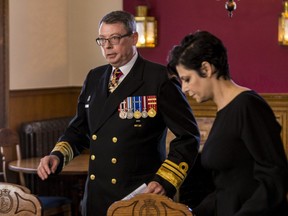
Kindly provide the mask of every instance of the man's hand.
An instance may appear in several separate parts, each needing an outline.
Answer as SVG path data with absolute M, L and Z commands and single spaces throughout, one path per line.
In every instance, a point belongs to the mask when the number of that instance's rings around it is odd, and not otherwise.
M 166 191 L 165 190 L 158 182 L 154 181 L 153 181 L 149 183 L 147 187 L 143 193 L 153 193 L 161 195 L 166 195 Z
M 49 155 L 42 158 L 41 159 L 39 165 L 37 169 L 37 173 L 39 177 L 43 180 L 47 179 L 50 174 L 55 172 L 60 162 L 60 160 L 57 156 L 53 155 Z

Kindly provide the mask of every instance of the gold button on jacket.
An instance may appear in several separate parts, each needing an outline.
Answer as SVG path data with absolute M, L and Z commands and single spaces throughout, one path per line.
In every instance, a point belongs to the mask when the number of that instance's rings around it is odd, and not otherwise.
M 111 161 L 114 165 L 115 164 L 117 163 L 117 159 L 116 158 L 112 158 Z
M 94 142 L 97 138 L 97 135 L 93 134 L 92 136 L 92 140 L 94 140 Z
M 112 139 L 113 143 L 116 143 L 118 139 L 116 138 L 118 137 L 113 137 Z
M 90 180 L 94 180 L 95 179 L 95 175 L 91 174 L 90 176 Z

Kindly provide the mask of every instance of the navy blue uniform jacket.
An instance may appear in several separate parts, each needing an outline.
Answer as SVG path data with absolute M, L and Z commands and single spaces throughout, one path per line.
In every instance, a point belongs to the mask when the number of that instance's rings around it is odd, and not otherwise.
M 87 178 L 83 203 L 83 215 L 105 215 L 108 208 L 113 202 L 121 199 L 143 183 L 147 183 L 153 180 L 160 182 L 164 186 L 168 196 L 172 197 L 189 172 L 197 156 L 199 144 L 199 133 L 196 122 L 185 96 L 182 92 L 178 81 L 174 78 L 170 79 L 164 66 L 144 60 L 140 55 L 129 73 L 113 93 L 108 93 L 108 83 L 112 69 L 111 65 L 100 66 L 90 71 L 83 86 L 78 102 L 77 113 L 65 132 L 51 153 L 59 156 L 61 160 L 59 171 L 66 164 L 86 148 L 90 149 L 89 173 Z M 128 97 L 151 96 L 157 100 L 154 104 L 156 113 L 155 117 L 124 119 L 119 117 L 119 104 Z M 166 156 L 166 146 L 165 141 L 167 126 L 177 137 L 170 143 L 170 153 Z

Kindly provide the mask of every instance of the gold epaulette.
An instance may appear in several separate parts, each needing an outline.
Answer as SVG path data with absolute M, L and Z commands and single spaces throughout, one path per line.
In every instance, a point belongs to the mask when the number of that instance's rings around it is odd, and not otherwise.
M 183 182 L 187 175 L 187 172 L 189 167 L 187 163 L 186 162 L 182 162 L 179 164 L 175 164 L 175 163 L 171 161 L 166 159 L 159 169 L 156 174 L 160 176 L 169 182 L 178 190 Z
M 64 161 L 63 166 L 67 165 L 73 158 L 74 156 L 73 150 L 72 149 L 68 142 L 58 142 L 53 149 L 52 152 L 56 151 L 60 151 L 63 155 L 64 157 Z

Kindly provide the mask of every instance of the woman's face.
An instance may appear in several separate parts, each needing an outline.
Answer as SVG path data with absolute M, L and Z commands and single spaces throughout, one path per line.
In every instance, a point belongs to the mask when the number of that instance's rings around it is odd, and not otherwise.
M 186 69 L 182 64 L 176 66 L 176 69 L 182 82 L 182 91 L 192 97 L 199 103 L 201 103 L 211 99 L 211 95 L 212 91 L 211 85 L 209 77 L 200 77 L 196 71 L 194 70 L 190 70 Z

